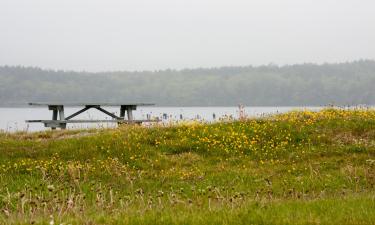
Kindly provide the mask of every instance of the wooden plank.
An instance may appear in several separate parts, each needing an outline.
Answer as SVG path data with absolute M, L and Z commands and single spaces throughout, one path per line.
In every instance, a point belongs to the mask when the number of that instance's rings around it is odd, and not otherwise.
M 64 107 L 63 106 L 63 105 L 48 105 L 48 109 L 51 110 L 59 110 Z
M 64 127 L 67 125 L 65 124 L 58 123 L 56 121 L 52 122 L 44 123 L 45 128 L 46 127 L 49 127 L 53 129 L 53 130 L 57 128 L 61 128 L 65 129 Z
M 130 123 L 135 122 L 133 123 L 146 122 L 159 122 L 162 120 L 158 120 L 154 119 L 156 120 L 134 120 L 130 121 L 126 120 L 26 120 L 27 123 L 49 123 L 58 124 L 77 123 Z
M 61 102 L 41 102 L 37 103 L 29 103 L 30 106 L 71 106 L 69 107 L 76 106 L 152 106 L 156 104 L 150 103 L 125 103 L 117 102 L 119 103 L 93 102 L 86 102 L 88 103 L 82 102 L 78 103 L 66 102 L 67 103 Z
M 93 107 L 87 107 L 86 105 L 86 107 L 78 111 L 67 117 L 66 116 L 66 120 L 68 120 L 86 111 L 90 109 L 91 108 Z
M 98 107 L 93 107 L 100 111 L 115 119 L 121 119 L 121 118 L 111 113 L 106 110 L 102 109 L 104 108 Z

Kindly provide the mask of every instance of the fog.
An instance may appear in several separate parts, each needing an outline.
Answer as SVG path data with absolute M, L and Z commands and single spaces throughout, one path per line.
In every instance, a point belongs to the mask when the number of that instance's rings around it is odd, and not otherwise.
M 342 62 L 360 59 L 375 59 L 375 53 L 375 0 L 252 0 L 87 0 L 0 0 L 0 65 L 21 65 L 55 69 L 96 71 L 117 70 L 154 70 L 170 68 L 179 69 L 184 68 L 241 65 L 257 65 L 275 63 L 280 65 L 309 62 L 317 63 L 332 62 Z

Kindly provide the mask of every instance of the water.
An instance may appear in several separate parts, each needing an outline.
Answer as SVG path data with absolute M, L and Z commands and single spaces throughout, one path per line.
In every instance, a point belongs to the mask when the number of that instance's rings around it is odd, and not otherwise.
M 164 121 L 174 120 L 178 120 L 182 117 L 183 120 L 189 120 L 198 119 L 208 121 L 213 121 L 225 116 L 230 116 L 237 119 L 239 115 L 239 107 L 139 107 L 136 111 L 132 111 L 135 119 L 147 119 L 148 113 L 153 118 L 158 117 Z M 43 119 L 48 120 L 52 118 L 52 112 L 47 109 L 47 107 L 34 107 L 36 108 L 31 107 L 27 108 L 0 108 L 0 130 L 8 132 L 25 131 L 40 131 L 50 129 L 44 127 L 44 125 L 40 123 L 33 123 L 27 124 L 24 120 L 30 120 Z M 267 114 L 281 113 L 293 110 L 300 110 L 304 109 L 315 110 L 319 110 L 321 107 L 245 107 L 244 109 L 246 116 L 257 117 Z M 75 119 L 110 119 L 109 117 L 95 109 L 91 109 L 74 118 Z M 116 123 L 109 123 L 105 124 L 68 124 L 68 129 L 87 128 L 92 128 L 111 127 L 116 126 Z M 81 108 L 67 107 L 65 110 L 65 117 L 79 110 Z M 119 116 L 119 107 L 102 107 L 111 112 Z

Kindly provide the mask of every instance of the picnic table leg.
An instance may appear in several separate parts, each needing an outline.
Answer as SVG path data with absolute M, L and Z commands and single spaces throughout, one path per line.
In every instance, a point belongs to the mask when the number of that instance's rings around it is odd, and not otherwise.
M 58 111 L 57 108 L 53 108 L 55 109 L 51 109 L 53 110 L 52 119 L 53 120 L 57 120 L 58 115 Z M 57 128 L 55 127 L 51 127 L 52 130 L 55 130 Z
M 120 117 L 124 119 L 125 115 L 126 106 L 125 108 L 125 106 L 121 106 L 120 109 Z
M 129 108 L 127 108 L 127 111 L 128 121 L 131 121 L 129 122 L 133 121 L 133 117 L 132 110 L 129 106 Z
M 64 106 L 60 106 L 59 108 L 58 106 L 59 118 L 61 120 L 65 120 L 64 110 Z M 60 128 L 62 129 L 66 129 L 66 123 L 63 124 L 62 123 Z
M 125 111 L 127 115 L 127 118 L 128 122 L 132 122 L 134 118 L 133 117 L 132 110 L 136 108 L 133 106 L 121 105 L 120 112 L 120 118 L 124 119 L 125 121 Z
M 64 108 L 63 105 L 49 105 L 49 110 L 52 110 L 53 112 L 52 116 L 53 124 L 54 125 L 50 124 L 46 126 L 50 126 L 52 130 L 55 130 L 57 128 L 65 129 L 66 127 L 66 123 L 58 123 L 59 120 L 61 120 L 59 121 L 65 120 L 64 112 Z M 59 119 L 58 118 L 59 115 Z
M 120 117 L 123 121 L 125 117 L 126 106 L 121 105 L 120 108 Z M 119 122 L 118 125 L 121 125 L 121 122 Z

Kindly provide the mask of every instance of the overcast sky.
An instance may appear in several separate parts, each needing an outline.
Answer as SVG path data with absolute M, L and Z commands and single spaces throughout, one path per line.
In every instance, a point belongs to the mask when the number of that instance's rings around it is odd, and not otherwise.
M 274 63 L 282 65 L 309 62 L 321 63 L 326 62 L 341 62 L 362 59 L 375 59 L 375 0 L 369 0 L 0 0 L 0 65 L 15 65 L 36 66 L 53 69 L 97 71 L 114 70 L 153 70 L 171 68 L 179 69 L 184 68 L 207 67 L 239 65 L 256 65 Z

